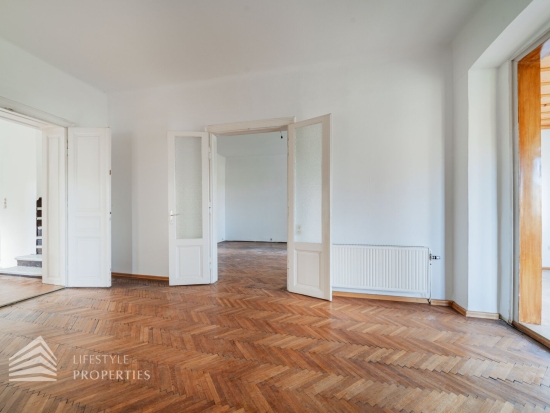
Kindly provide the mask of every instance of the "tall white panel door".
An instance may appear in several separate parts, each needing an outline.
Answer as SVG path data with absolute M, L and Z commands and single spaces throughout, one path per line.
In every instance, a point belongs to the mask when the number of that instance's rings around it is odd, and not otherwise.
M 109 287 L 111 283 L 111 147 L 111 136 L 109 128 L 69 128 L 68 139 L 68 286 L 75 287 Z
M 168 213 L 169 239 L 169 285 L 211 284 L 210 210 L 209 145 L 209 135 L 205 132 L 184 132 L 168 131 L 168 183 L 169 209 Z
M 288 227 L 288 265 L 287 288 L 292 292 L 328 300 L 332 300 L 331 275 L 331 114 L 320 117 L 288 125 L 288 200 L 289 204 Z
M 42 152 L 43 164 L 42 176 L 44 189 L 42 198 L 42 227 L 37 229 L 42 236 L 42 283 L 67 286 L 66 250 L 67 244 L 66 233 L 67 223 L 67 129 L 63 127 L 49 127 L 42 130 L 43 140 Z

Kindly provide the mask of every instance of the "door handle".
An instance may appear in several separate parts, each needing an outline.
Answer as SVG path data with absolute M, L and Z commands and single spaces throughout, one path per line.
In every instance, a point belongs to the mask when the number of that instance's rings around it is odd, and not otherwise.
M 170 211 L 170 224 L 173 224 L 173 217 L 178 215 L 182 215 L 181 214 L 175 213 L 174 215 L 173 211 Z

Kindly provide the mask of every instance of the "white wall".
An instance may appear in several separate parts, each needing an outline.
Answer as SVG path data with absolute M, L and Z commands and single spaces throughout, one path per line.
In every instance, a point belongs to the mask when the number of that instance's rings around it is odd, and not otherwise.
M 41 133 L 36 130 L 11 122 L 0 120 L 0 267 L 5 268 L 17 265 L 15 257 L 35 253 L 36 231 L 37 160 L 37 136 Z M 3 205 L 6 198 L 7 208 Z
M 454 264 L 454 278 L 452 299 L 470 311 L 497 312 L 510 319 L 513 294 L 512 282 L 513 230 L 512 224 L 513 198 L 512 105 L 512 82 L 510 61 L 530 42 L 547 28 L 550 15 L 550 3 L 544 0 L 487 0 L 471 17 L 452 44 L 454 93 L 454 135 L 453 139 L 454 157 L 454 234 L 453 238 Z
M 226 240 L 226 159 L 223 155 L 217 154 L 217 242 L 221 242 Z
M 0 96 L 65 119 L 74 122 L 77 126 L 88 127 L 101 127 L 108 126 L 108 119 L 107 96 L 102 92 L 48 64 L 3 39 L 0 39 Z
M 541 159 L 542 181 L 542 263 L 543 267 L 550 268 L 550 129 L 543 129 L 541 136 Z
M 476 305 L 476 311 L 497 312 L 498 282 L 497 271 L 498 267 L 497 234 L 498 223 L 497 204 L 497 146 L 496 125 L 495 121 L 497 106 L 496 97 L 497 69 L 479 69 L 469 71 L 468 78 L 468 96 L 469 112 L 468 135 L 468 226 L 469 237 L 468 248 L 468 296 L 469 310 L 472 305 Z
M 287 242 L 287 159 L 286 155 L 274 155 L 231 157 L 227 157 L 226 178 L 226 239 L 234 241 L 260 241 Z
M 473 195 L 470 189 L 469 169 L 470 161 L 469 118 L 470 114 L 469 105 L 473 100 L 469 93 L 469 70 L 492 43 L 530 2 L 530 0 L 489 0 L 471 17 L 452 44 L 453 59 L 454 101 L 454 136 L 453 140 L 454 166 L 453 194 L 454 202 L 454 225 L 453 244 L 454 260 L 453 271 L 454 275 L 452 299 L 466 309 L 482 311 L 480 307 L 486 308 L 483 302 L 472 302 L 469 298 L 470 257 L 470 242 L 474 235 L 469 232 L 472 227 L 470 223 L 469 210 L 471 204 L 473 208 L 479 205 L 476 201 L 470 203 L 469 198 Z M 489 224 L 489 232 L 493 232 L 491 220 Z M 484 254 L 485 250 L 482 245 L 480 255 Z M 497 311 L 493 308 L 485 311 Z M 489 213 L 496 214 L 496 210 Z M 484 228 L 482 224 L 480 231 Z
M 226 219 L 225 223 L 226 239 L 233 241 L 261 241 L 286 242 L 287 234 L 287 131 L 231 136 L 219 136 L 217 142 L 218 153 L 224 155 L 226 160 L 226 190 L 225 195 Z
M 411 50 L 409 54 L 395 54 L 388 50 L 364 60 L 341 61 L 306 67 L 217 79 L 203 82 L 109 95 L 110 121 L 113 132 L 113 164 L 121 167 L 118 172 L 125 179 L 113 180 L 113 244 L 121 245 L 113 264 L 113 271 L 166 275 L 168 271 L 168 256 L 166 138 L 166 130 L 203 130 L 204 125 L 296 115 L 298 120 L 333 113 L 333 242 L 338 243 L 355 243 L 429 246 L 434 253 L 444 258 L 432 264 L 434 298 L 445 298 L 449 280 L 445 278 L 446 243 L 445 238 L 446 218 L 450 218 L 450 191 L 445 192 L 445 183 L 449 178 L 451 107 L 451 60 L 448 50 Z M 131 211 L 131 218 L 115 225 L 116 211 Z

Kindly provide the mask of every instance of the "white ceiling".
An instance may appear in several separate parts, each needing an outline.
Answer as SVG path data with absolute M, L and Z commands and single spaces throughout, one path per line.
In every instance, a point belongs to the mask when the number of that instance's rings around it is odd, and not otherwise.
M 389 50 L 399 53 L 412 49 L 449 44 L 465 21 L 483 0 L 196 0 L 0 0 L 0 36 L 55 66 L 107 92 L 179 83 L 286 67 L 293 67 L 357 56 L 367 57 L 378 50 Z
M 218 153 L 223 156 L 228 157 L 251 156 L 280 155 L 287 155 L 287 131 L 282 132 L 276 132 L 230 136 L 218 136 L 217 141 Z

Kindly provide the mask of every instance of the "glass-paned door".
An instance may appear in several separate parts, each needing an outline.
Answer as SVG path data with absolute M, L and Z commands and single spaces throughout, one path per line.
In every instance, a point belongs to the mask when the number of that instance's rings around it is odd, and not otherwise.
M 168 214 L 169 236 L 169 281 L 171 285 L 211 284 L 210 236 L 209 165 L 209 137 L 207 133 L 197 132 L 179 132 L 169 131 L 168 136 L 168 179 L 169 209 Z

